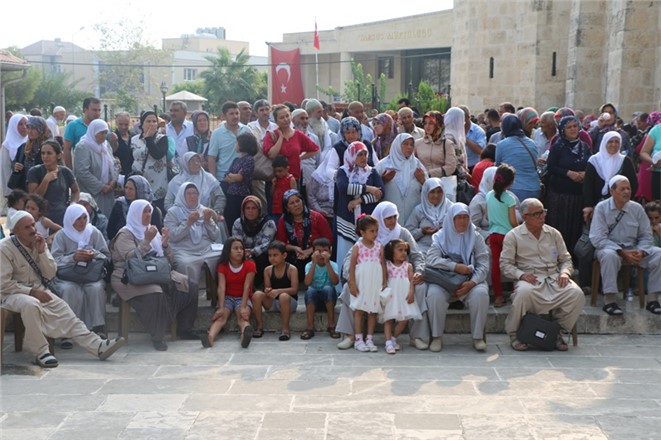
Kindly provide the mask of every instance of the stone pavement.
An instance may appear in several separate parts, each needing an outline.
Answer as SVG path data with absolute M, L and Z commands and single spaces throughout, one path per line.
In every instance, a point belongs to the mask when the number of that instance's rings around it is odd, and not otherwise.
M 658 438 L 661 424 L 661 335 L 580 335 L 579 346 L 566 352 L 513 352 L 504 334 L 488 335 L 488 353 L 480 354 L 471 349 L 469 334 L 446 335 L 443 353 L 420 352 L 406 345 L 398 355 L 386 355 L 381 345 L 378 353 L 360 353 L 354 350 L 340 351 L 325 332 L 308 341 L 301 341 L 297 332 L 289 342 L 278 342 L 275 333 L 268 333 L 244 350 L 240 348 L 237 333 L 224 331 L 214 348 L 204 350 L 197 341 L 174 341 L 167 352 L 154 352 L 145 333 L 131 333 L 130 344 L 105 362 L 100 362 L 78 348 L 56 351 L 61 366 L 50 371 L 26 366 L 31 359 L 26 353 L 14 353 L 11 335 L 7 335 L 3 360 L 6 372 L 0 379 L 0 439 L 40 439 L 290 439 L 625 439 Z

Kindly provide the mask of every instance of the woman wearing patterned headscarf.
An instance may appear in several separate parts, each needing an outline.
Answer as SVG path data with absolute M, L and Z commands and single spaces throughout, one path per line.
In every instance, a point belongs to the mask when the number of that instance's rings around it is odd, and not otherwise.
M 41 153 L 41 145 L 48 139 L 52 137 L 50 130 L 47 126 L 45 119 L 37 116 L 29 116 L 25 125 L 27 129 L 27 140 L 21 145 L 17 149 L 12 160 L 12 173 L 21 173 L 22 179 L 18 185 L 14 185 L 12 189 L 18 189 L 27 190 L 26 177 L 30 169 L 36 165 L 42 164 Z
M 340 132 L 341 140 L 333 145 L 333 151 L 329 151 L 319 167 L 323 170 L 328 179 L 333 179 L 337 171 L 343 165 L 344 159 L 344 154 L 350 144 L 357 141 L 362 142 L 366 147 L 368 151 L 368 165 L 372 167 L 378 164 L 379 159 L 374 152 L 371 144 L 369 141 L 361 139 L 362 135 L 361 123 L 355 117 L 347 116 L 340 123 Z
M 109 217 L 114 203 L 114 191 L 117 178 L 111 146 L 106 139 L 109 129 L 107 123 L 101 119 L 96 119 L 89 124 L 86 134 L 79 141 L 74 151 L 74 167 L 73 171 L 81 191 L 91 194 L 97 202 L 100 212 Z
M 371 214 L 379 201 L 383 199 L 384 187 L 382 179 L 377 170 L 368 165 L 368 150 L 363 142 L 352 142 L 344 153 L 344 165 L 338 170 L 335 183 L 334 204 L 335 220 L 334 224 L 337 241 L 336 249 L 337 261 L 342 261 L 345 255 L 351 248 L 357 239 L 355 230 L 357 218 L 362 214 Z
M 390 150 L 392 143 L 397 135 L 397 128 L 391 116 L 385 113 L 380 113 L 372 119 L 372 122 L 374 134 L 374 148 L 379 159 L 383 159 L 389 155 Z
M 423 120 L 425 135 L 424 137 L 415 141 L 415 154 L 428 171 L 430 177 L 441 177 L 453 175 L 457 167 L 457 159 L 455 151 L 454 139 L 447 139 L 444 135 L 444 122 L 443 115 L 437 111 L 429 111 L 424 115 Z
M 193 111 L 191 118 L 194 134 L 186 138 L 187 147 L 189 152 L 193 152 L 199 155 L 201 160 L 202 166 L 204 170 L 208 171 L 207 161 L 209 144 L 211 135 L 209 114 L 203 110 Z
M 640 148 L 640 158 L 641 162 L 640 167 L 639 181 L 638 182 L 641 187 L 645 186 L 650 187 L 650 192 L 641 195 L 650 195 L 650 200 L 657 200 L 661 199 L 661 162 L 658 158 L 661 153 L 661 112 L 652 112 L 648 118 L 648 125 L 652 127 Z M 639 193 L 635 193 L 637 197 Z
M 305 275 L 305 265 L 310 262 L 313 249 L 313 242 L 318 238 L 326 238 L 333 243 L 333 237 L 329 224 L 323 215 L 315 211 L 309 210 L 303 197 L 298 190 L 290 189 L 283 196 L 283 214 L 277 225 L 276 239 L 285 243 L 287 251 L 287 260 L 298 268 L 299 281 L 303 282 Z
M 414 154 L 414 137 L 407 133 L 399 133 L 392 143 L 390 153 L 375 167 L 381 176 L 384 183 L 384 195 L 383 199 L 392 202 L 397 205 L 401 216 L 401 223 L 405 223 L 414 208 L 418 205 L 422 186 L 428 176 L 427 172 L 424 166 Z

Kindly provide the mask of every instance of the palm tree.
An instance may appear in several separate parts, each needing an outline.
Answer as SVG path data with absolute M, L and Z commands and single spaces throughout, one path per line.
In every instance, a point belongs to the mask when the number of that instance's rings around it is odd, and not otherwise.
M 248 66 L 249 55 L 242 49 L 234 59 L 226 48 L 219 48 L 217 56 L 210 56 L 204 57 L 213 64 L 210 69 L 203 71 L 200 75 L 204 81 L 203 87 L 205 95 L 209 100 L 210 111 L 218 111 L 223 102 L 230 100 L 235 102 L 242 100 L 252 102 L 258 98 L 266 96 L 266 82 L 265 75 L 260 73 L 253 67 Z

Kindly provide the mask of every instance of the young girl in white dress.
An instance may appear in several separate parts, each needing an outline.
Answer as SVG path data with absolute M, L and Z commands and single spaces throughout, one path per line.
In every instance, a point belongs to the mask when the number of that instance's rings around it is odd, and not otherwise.
M 348 283 L 351 295 L 350 306 L 354 311 L 355 349 L 362 352 L 376 352 L 378 348 L 374 345 L 373 338 L 377 317 L 380 310 L 380 291 L 386 287 L 386 274 L 383 253 L 383 248 L 377 240 L 378 230 L 378 221 L 370 215 L 363 215 L 357 219 L 357 234 L 362 237 L 351 247 L 351 258 Z M 362 324 L 362 317 L 367 312 L 367 337 L 363 341 Z
M 421 320 L 421 313 L 414 296 L 413 267 L 408 261 L 410 250 L 409 245 L 406 241 L 399 239 L 394 239 L 385 246 L 384 252 L 387 273 L 389 294 L 386 296 L 384 309 L 381 319 L 384 323 L 385 349 L 388 354 L 395 354 L 400 347 L 397 343 L 397 337 L 405 330 L 410 319 Z M 393 332 L 393 325 L 396 320 L 397 322 Z

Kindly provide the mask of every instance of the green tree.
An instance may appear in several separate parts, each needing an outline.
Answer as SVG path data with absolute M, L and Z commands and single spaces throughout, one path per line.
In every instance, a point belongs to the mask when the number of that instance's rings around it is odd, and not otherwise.
M 51 112 L 53 107 L 57 105 L 64 106 L 69 113 L 75 113 L 79 114 L 82 110 L 82 102 L 89 94 L 86 92 L 76 90 L 70 87 L 70 75 L 52 72 L 44 71 L 41 77 L 41 80 L 32 100 L 27 107 L 31 108 L 36 107 L 41 109 L 45 112 Z
M 38 69 L 31 67 L 24 73 L 23 71 L 7 72 L 2 74 L 3 82 L 12 81 L 20 78 L 20 80 L 9 85 L 5 90 L 5 103 L 6 109 L 11 110 L 29 109 L 29 103 L 33 100 L 35 92 L 39 86 L 40 78 L 40 74 Z M 18 57 L 23 58 L 22 53 L 19 48 L 14 46 L 7 49 L 9 52 Z
M 177 83 L 172 86 L 171 94 L 173 94 L 182 91 L 186 91 L 202 96 L 204 92 L 204 80 L 197 80 L 195 81 L 186 81 L 182 83 Z
M 256 68 L 247 65 L 250 56 L 242 49 L 234 58 L 226 48 L 219 48 L 216 56 L 209 56 L 205 57 L 212 65 L 209 69 L 201 72 L 200 76 L 204 81 L 203 96 L 209 100 L 209 107 L 211 112 L 218 112 L 223 102 L 230 100 L 235 102 L 242 100 L 252 102 L 261 97 L 266 96 L 267 90 L 266 73 L 260 74 Z
M 421 81 L 418 86 L 418 90 L 414 95 L 412 100 L 417 104 L 421 115 L 431 110 L 437 110 L 444 114 L 448 107 L 447 96 L 436 94 L 430 84 L 423 81 Z
M 357 101 L 364 102 L 371 101 L 371 89 L 373 81 L 370 74 L 365 75 L 362 65 L 352 60 L 351 65 L 353 79 L 351 80 L 345 81 L 343 98 L 346 102 Z
M 165 59 L 169 58 L 169 52 L 155 48 L 152 42 L 148 41 L 144 33 L 145 26 L 143 22 L 134 23 L 130 19 L 122 18 L 115 22 L 106 22 L 95 24 L 94 29 L 100 35 L 99 44 L 99 49 L 96 54 L 99 61 L 99 82 L 101 97 L 104 101 L 115 100 L 111 107 L 137 112 L 141 109 L 150 108 L 153 103 L 154 95 L 159 95 L 158 86 L 161 80 L 157 66 Z

